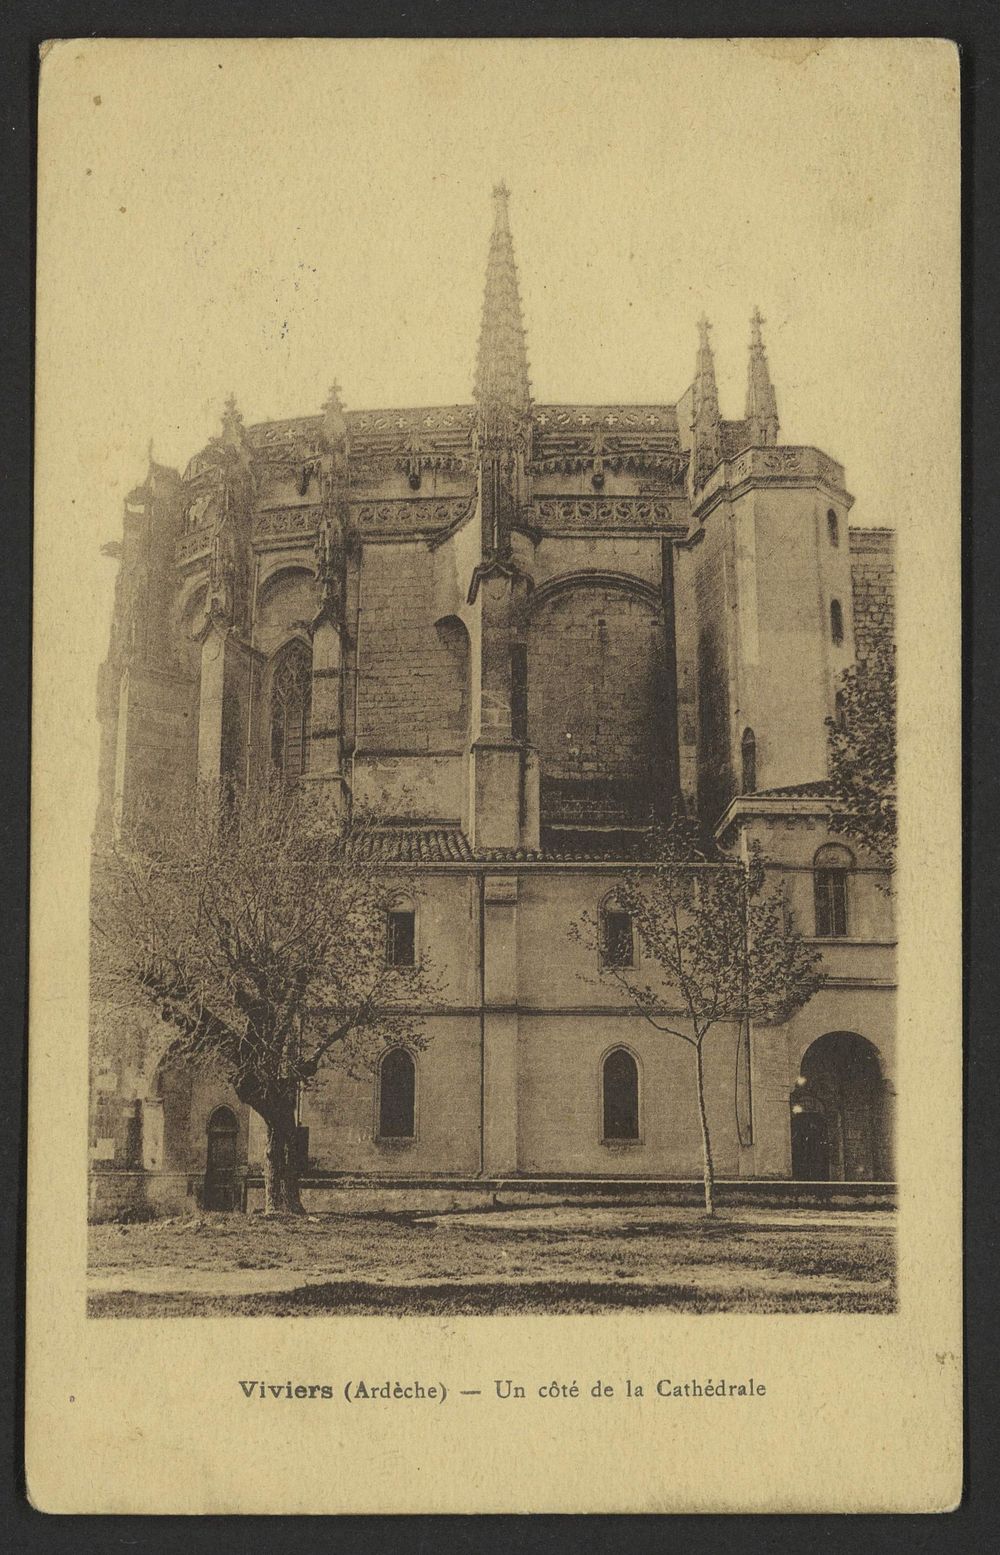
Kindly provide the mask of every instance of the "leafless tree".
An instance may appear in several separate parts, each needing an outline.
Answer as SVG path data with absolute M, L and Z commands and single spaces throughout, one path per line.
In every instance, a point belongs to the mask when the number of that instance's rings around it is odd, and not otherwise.
M 95 854 L 92 896 L 94 997 L 134 1011 L 137 1003 L 155 1011 L 166 1025 L 163 1063 L 207 1067 L 226 1079 L 239 1099 L 261 1116 L 266 1128 L 265 1211 L 301 1214 L 296 1124 L 298 1096 L 330 1065 L 357 1075 L 370 1069 L 389 1041 L 424 1046 L 420 1017 L 411 1012 L 434 991 L 427 965 L 404 969 L 387 966 L 385 931 L 386 902 L 402 883 L 398 870 L 388 876 L 369 840 L 379 826 L 373 817 L 332 827 L 303 789 L 288 791 L 274 780 L 221 798 L 216 788 L 199 791 L 192 802 L 152 818 L 136 819 Z

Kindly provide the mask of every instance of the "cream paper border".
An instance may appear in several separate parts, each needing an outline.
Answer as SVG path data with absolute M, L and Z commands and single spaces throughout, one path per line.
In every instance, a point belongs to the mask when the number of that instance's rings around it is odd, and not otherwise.
M 32 829 L 30 1094 L 26 1453 L 30 1499 L 43 1511 L 111 1513 L 938 1511 L 955 1506 L 962 1487 L 960 1248 L 961 1157 L 959 287 L 958 51 L 941 40 L 493 43 L 67 41 L 49 46 L 42 70 L 40 113 L 37 470 Z M 904 425 L 919 451 L 891 469 L 893 509 L 873 518 L 898 528 L 902 846 L 899 877 L 900 1314 L 890 1317 L 636 1315 L 508 1319 L 223 1319 L 92 1321 L 85 1319 L 86 895 L 93 794 L 94 667 L 102 653 L 109 621 L 78 581 L 78 534 L 71 491 L 101 488 L 103 464 L 81 460 L 72 437 L 78 408 L 115 364 L 115 338 L 89 351 L 86 324 L 96 299 L 80 288 L 88 222 L 65 177 L 84 82 L 127 64 L 136 94 L 169 100 L 173 75 L 211 48 L 236 72 L 265 55 L 309 97 L 314 69 L 372 77 L 404 50 L 423 65 L 430 47 L 441 68 L 431 85 L 492 49 L 499 67 L 492 82 L 517 108 L 518 60 L 545 49 L 554 111 L 610 70 L 623 73 L 622 121 L 607 133 L 634 136 L 625 88 L 631 64 L 700 69 L 708 92 L 717 66 L 747 70 L 746 132 L 765 93 L 809 94 L 830 64 L 850 82 L 879 86 L 857 103 L 849 131 L 882 148 L 903 103 L 921 105 L 923 183 L 902 187 L 891 154 L 871 170 L 875 197 L 891 199 L 932 279 L 916 299 L 900 273 L 895 294 L 907 359 L 887 363 L 885 419 L 871 431 L 889 467 Z M 452 1399 L 445 1406 L 247 1403 L 237 1378 L 342 1381 L 359 1373 L 489 1387 L 496 1376 L 529 1384 L 525 1402 Z M 587 1398 L 594 1379 L 752 1375 L 767 1382 L 767 1398 L 743 1405 L 646 1400 L 643 1408 Z M 577 1379 L 585 1394 L 577 1403 L 532 1397 L 539 1383 Z M 726 157 L 732 103 L 723 133 L 693 150 L 702 159 Z M 128 134 L 119 127 L 108 153 L 129 168 Z M 170 277 L 164 277 L 162 332 L 171 331 Z M 173 177 L 178 145 L 164 143 L 162 170 Z M 282 179 L 278 160 L 259 166 L 264 182 Z M 149 372 L 157 373 L 157 339 L 150 339 Z M 116 533 L 116 502 L 102 538 Z M 832 392 L 851 394 L 846 374 Z

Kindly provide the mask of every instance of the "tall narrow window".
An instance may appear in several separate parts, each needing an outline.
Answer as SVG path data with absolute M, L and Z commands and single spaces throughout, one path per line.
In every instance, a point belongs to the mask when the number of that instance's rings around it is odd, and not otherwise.
M 526 741 L 528 732 L 528 698 L 527 649 L 525 644 L 516 643 L 511 646 L 511 726 L 512 738 L 516 741 Z
M 311 710 L 311 655 L 304 644 L 295 642 L 284 650 L 274 670 L 271 687 L 271 761 L 284 782 L 293 783 L 308 769 Z
M 850 851 L 838 845 L 828 845 L 818 851 L 814 859 L 815 932 L 817 937 L 826 938 L 847 937 L 849 924 L 848 905 L 848 888 L 849 874 L 854 862 Z
M 833 599 L 830 605 L 830 619 L 831 639 L 835 645 L 843 644 L 844 634 L 842 608 L 839 600 Z
M 388 910 L 386 925 L 386 964 L 391 967 L 412 967 L 415 963 L 415 912 L 411 909 L 399 907 Z
M 827 525 L 829 544 L 836 548 L 839 544 L 839 524 L 838 517 L 834 509 L 830 509 L 827 513 Z
M 748 728 L 743 733 L 741 745 L 742 771 L 742 793 L 747 795 L 756 793 L 757 782 L 756 763 L 756 746 L 755 737 L 752 729 Z
M 404 1048 L 394 1048 L 384 1055 L 379 1069 L 378 1126 L 379 1137 L 385 1139 L 413 1139 L 415 1131 L 415 1066 L 413 1056 Z
M 639 1140 L 639 1111 L 638 1066 L 632 1055 L 625 1049 L 619 1048 L 612 1051 L 604 1060 L 602 1077 L 603 1087 L 603 1137 L 605 1141 Z
M 632 966 L 634 961 L 633 921 L 630 915 L 612 902 L 602 909 L 600 917 L 600 947 L 601 961 L 604 966 L 623 968 Z

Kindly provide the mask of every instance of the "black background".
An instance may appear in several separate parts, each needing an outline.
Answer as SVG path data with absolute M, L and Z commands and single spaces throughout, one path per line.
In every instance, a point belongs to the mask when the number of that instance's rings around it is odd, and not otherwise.
M 997 1270 L 1000 1104 L 997 1068 L 1000 947 L 1000 909 L 996 891 L 1000 757 L 997 724 L 1000 622 L 998 475 L 998 337 L 1000 28 L 993 3 L 785 3 L 573 4 L 450 3 L 345 5 L 317 0 L 230 0 L 54 3 L 7 0 L 0 13 L 0 309 L 0 631 L 0 753 L 3 913 L 0 937 L 0 1153 L 8 1190 L 0 1196 L 0 1321 L 6 1350 L 0 1488 L 8 1546 L 15 1550 L 213 1552 L 407 1551 L 409 1555 L 504 1551 L 647 1551 L 988 1549 L 998 1543 L 1000 1455 L 995 1412 L 1000 1331 Z M 794 1516 L 145 1518 L 47 1516 L 30 1509 L 23 1480 L 23 1306 L 28 826 L 30 703 L 34 237 L 38 46 L 47 37 L 504 36 L 934 36 L 955 39 L 961 50 L 963 135 L 963 536 L 965 736 L 966 1214 L 967 1429 L 965 1495 L 959 1510 L 943 1516 Z

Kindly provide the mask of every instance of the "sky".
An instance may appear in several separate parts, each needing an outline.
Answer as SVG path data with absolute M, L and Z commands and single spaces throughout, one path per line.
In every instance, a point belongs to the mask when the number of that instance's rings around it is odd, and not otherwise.
M 927 40 L 681 42 L 73 40 L 56 44 L 43 64 L 40 127 L 38 358 L 40 500 L 53 526 L 39 537 L 61 542 L 77 588 L 64 613 L 79 656 L 94 670 L 105 650 L 114 571 L 99 545 L 120 535 L 122 498 L 144 475 L 150 441 L 158 461 L 180 467 L 218 430 L 224 398 L 234 392 L 247 422 L 316 412 L 335 378 L 348 408 L 445 403 L 470 399 L 495 181 L 506 178 L 536 400 L 674 403 L 692 378 L 700 314 L 711 318 L 723 416 L 742 415 L 750 313 L 760 306 L 785 443 L 816 444 L 845 465 L 857 523 L 898 524 L 926 486 L 928 399 L 958 391 L 942 369 L 957 321 L 956 273 L 957 191 L 942 199 L 941 165 L 957 148 L 954 90 Z

